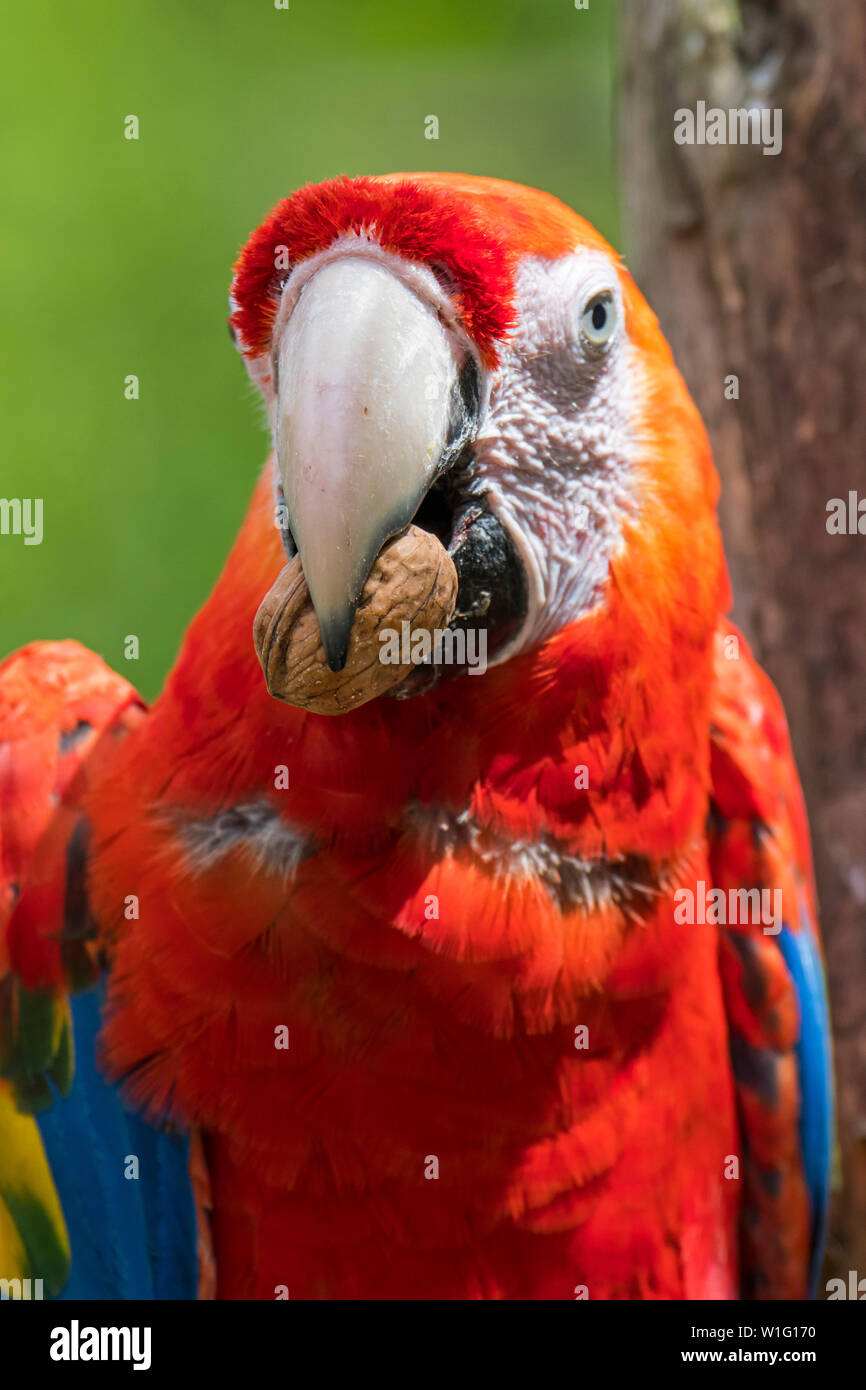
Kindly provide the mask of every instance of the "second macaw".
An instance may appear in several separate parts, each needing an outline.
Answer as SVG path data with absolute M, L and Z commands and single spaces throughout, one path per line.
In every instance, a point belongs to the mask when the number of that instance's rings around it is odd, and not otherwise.
M 432 174 L 331 180 L 282 200 L 240 253 L 231 293 L 231 330 L 267 406 L 274 448 L 226 566 L 150 711 L 126 682 L 74 643 L 34 644 L 0 666 L 0 922 L 6 941 L 0 997 L 0 1276 L 43 1277 L 61 1296 L 349 1299 L 774 1299 L 807 1297 L 821 1259 L 832 1121 L 829 1038 L 806 819 L 779 698 L 725 615 L 730 597 L 716 514 L 717 482 L 704 429 L 653 315 L 618 257 L 589 224 L 549 195 L 493 179 Z M 456 621 L 483 630 L 490 669 L 445 668 L 335 718 L 284 705 L 268 693 L 251 639 L 257 607 L 287 560 L 299 554 L 330 668 L 340 670 L 363 585 L 383 544 L 411 522 L 438 535 L 459 575 Z

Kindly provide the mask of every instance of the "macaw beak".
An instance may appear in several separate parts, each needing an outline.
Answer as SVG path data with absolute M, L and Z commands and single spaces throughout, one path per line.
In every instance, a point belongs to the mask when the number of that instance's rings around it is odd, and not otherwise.
M 331 670 L 343 669 L 358 599 L 382 544 L 409 524 L 436 477 L 454 459 L 468 432 L 459 350 L 431 304 L 426 302 L 385 265 L 369 256 L 348 253 L 319 267 L 303 285 L 275 345 L 277 392 L 275 422 L 276 455 L 291 527 Z

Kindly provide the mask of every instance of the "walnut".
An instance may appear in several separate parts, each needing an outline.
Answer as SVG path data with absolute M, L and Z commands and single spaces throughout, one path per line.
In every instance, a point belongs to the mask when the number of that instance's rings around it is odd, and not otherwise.
M 383 648 L 378 636 L 387 628 L 402 634 L 402 624 L 408 621 L 410 634 L 423 629 L 431 634 L 448 626 L 456 606 L 458 581 L 454 564 L 437 537 L 413 525 L 381 548 L 359 599 L 344 669 L 334 673 L 328 666 L 299 556 L 287 563 L 261 603 L 254 622 L 254 643 L 271 695 L 319 714 L 335 715 L 345 713 L 394 688 L 416 668 L 412 664 L 386 663 L 380 659 Z

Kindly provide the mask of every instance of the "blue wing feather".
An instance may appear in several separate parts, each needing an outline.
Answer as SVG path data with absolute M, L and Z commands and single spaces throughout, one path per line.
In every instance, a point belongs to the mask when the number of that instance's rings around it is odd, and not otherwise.
M 195 1299 L 197 1290 L 197 1242 L 195 1208 L 187 1167 L 188 1143 L 184 1136 L 156 1131 L 125 1107 L 115 1087 L 108 1084 L 97 1067 L 95 1049 L 103 999 L 102 985 L 71 998 L 76 1057 L 74 1082 L 66 1100 L 55 1094 L 54 1104 L 37 1118 L 67 1225 L 72 1253 L 71 1273 L 60 1299 Z M 138 1158 L 139 1178 L 126 1178 L 125 1173 L 130 1155 Z
M 834 1137 L 834 1105 L 830 1024 L 823 965 L 806 901 L 801 899 L 801 930 L 794 932 L 784 925 L 777 940 L 797 994 L 800 1010 L 800 1034 L 796 1049 L 801 1101 L 799 1129 L 804 1172 L 812 1203 L 812 1260 L 810 1274 L 811 1297 L 815 1296 L 826 1236 L 830 1178 Z

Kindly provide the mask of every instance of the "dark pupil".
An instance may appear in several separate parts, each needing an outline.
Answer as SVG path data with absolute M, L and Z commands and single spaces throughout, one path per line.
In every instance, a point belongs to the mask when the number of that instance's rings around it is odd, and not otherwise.
M 597 331 L 601 330 L 605 325 L 607 317 L 607 312 L 605 306 L 601 303 L 597 303 L 592 310 L 592 320 L 593 328 Z

